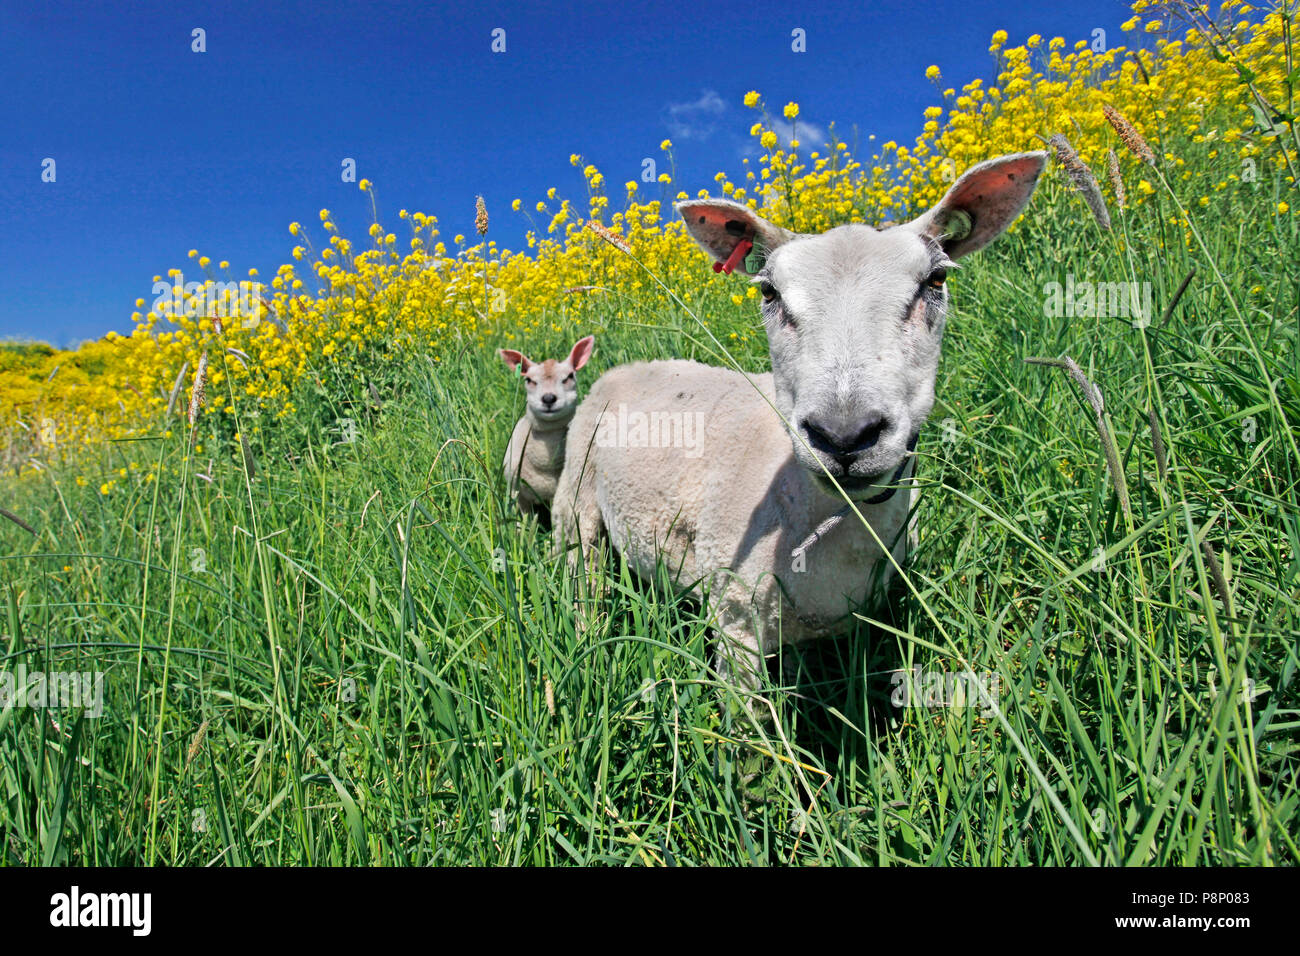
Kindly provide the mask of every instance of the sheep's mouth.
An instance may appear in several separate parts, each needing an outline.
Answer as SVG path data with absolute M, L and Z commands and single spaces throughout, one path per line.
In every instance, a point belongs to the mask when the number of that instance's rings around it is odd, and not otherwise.
M 822 488 L 834 497 L 842 493 L 854 500 L 869 504 L 880 504 L 890 499 L 897 490 L 914 452 L 918 437 L 915 433 L 909 440 L 901 460 L 895 468 L 868 475 L 855 475 L 847 474 L 834 476 L 834 481 L 823 471 L 814 472 L 815 477 Z
M 851 493 L 866 491 L 888 483 L 890 472 L 867 476 L 845 475 L 834 476 L 834 481 L 824 473 L 817 476 L 825 487 L 833 491 L 836 483 L 845 491 Z
M 818 483 L 824 491 L 833 497 L 839 497 L 843 494 L 856 501 L 860 501 L 865 497 L 874 494 L 878 497 L 883 494 L 882 501 L 890 497 L 895 489 L 886 487 L 890 482 L 892 472 L 874 476 L 859 476 L 845 475 L 835 476 L 834 481 L 823 472 L 815 476 Z

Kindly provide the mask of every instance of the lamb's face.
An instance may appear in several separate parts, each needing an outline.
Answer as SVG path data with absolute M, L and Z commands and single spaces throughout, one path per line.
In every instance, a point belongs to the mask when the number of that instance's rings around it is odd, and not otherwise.
M 518 369 L 524 380 L 528 410 L 538 422 L 563 422 L 574 415 L 578 398 L 577 373 L 591 357 L 594 347 L 594 336 L 587 336 L 576 343 L 564 360 L 549 359 L 535 363 L 517 350 L 501 349 L 499 354 L 506 366 L 513 371 Z
M 839 494 L 826 476 L 828 472 L 852 498 L 878 495 L 904 461 L 931 409 L 947 303 L 944 277 L 953 265 L 937 241 L 905 226 L 880 231 L 864 225 L 845 225 L 819 235 L 796 237 L 775 248 L 754 280 L 760 286 L 775 383 L 777 406 L 791 429 L 795 457 L 831 494 Z
M 557 420 L 572 416 L 575 410 L 578 398 L 576 371 L 567 361 L 548 359 L 542 362 L 530 364 L 523 372 L 527 404 L 530 412 L 540 421 Z

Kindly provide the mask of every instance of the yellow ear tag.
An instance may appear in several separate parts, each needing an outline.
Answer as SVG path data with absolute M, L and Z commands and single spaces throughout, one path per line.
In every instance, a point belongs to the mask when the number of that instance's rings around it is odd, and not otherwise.
M 973 229 L 973 220 L 969 213 L 963 210 L 953 210 L 944 217 L 944 229 L 946 241 L 953 242 L 963 240 L 969 236 Z

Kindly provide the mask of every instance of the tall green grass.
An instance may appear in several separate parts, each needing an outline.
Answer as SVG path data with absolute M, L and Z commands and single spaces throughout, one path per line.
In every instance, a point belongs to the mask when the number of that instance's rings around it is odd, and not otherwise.
M 473 348 L 372 371 L 382 403 L 304 400 L 299 417 L 252 443 L 252 470 L 235 442 L 185 458 L 185 430 L 98 452 L 105 474 L 138 460 L 164 465 L 162 481 L 123 480 L 109 497 L 56 468 L 5 483 L 6 506 L 37 534 L 1 518 L 5 669 L 107 672 L 103 717 L 11 706 L 0 714 L 0 859 L 12 864 L 1215 864 L 1297 864 L 1300 588 L 1296 437 L 1300 416 L 1296 218 L 1280 214 L 1268 183 L 1225 191 L 1191 214 L 1202 242 L 1184 243 L 1169 192 L 1100 231 L 1059 175 L 1050 174 L 1018 228 L 956 273 L 936 411 L 920 442 L 920 539 L 894 603 L 864 610 L 853 634 L 780 653 L 767 672 L 774 720 L 755 724 L 717 685 L 704 611 L 608 561 L 600 604 L 583 629 L 575 625 L 573 589 L 544 534 L 507 503 L 498 461 L 524 398 L 491 351 Z M 625 360 L 681 355 L 722 362 L 692 318 L 664 296 L 590 298 L 581 332 L 598 331 L 594 374 Z M 1075 279 L 1151 282 L 1157 316 L 1145 329 L 1124 318 L 1045 317 L 1044 284 Z M 1000 695 L 967 708 L 895 708 L 891 673 L 919 666 L 926 673 L 996 674 Z M 695 305 L 745 369 L 767 363 L 756 314 L 719 294 Z M 1024 360 L 1071 356 L 1103 394 L 1103 426 L 1065 371 Z M 531 354 L 559 354 L 575 330 L 525 343 Z M 1108 467 L 1102 437 L 1114 443 L 1126 494 Z

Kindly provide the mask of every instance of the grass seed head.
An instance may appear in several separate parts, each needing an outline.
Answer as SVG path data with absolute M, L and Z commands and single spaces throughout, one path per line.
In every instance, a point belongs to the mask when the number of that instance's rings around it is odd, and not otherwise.
M 1107 170 L 1118 208 L 1123 209 L 1127 208 L 1127 198 L 1120 172 L 1118 157 L 1113 148 L 1108 150 L 1107 161 Z
M 1154 151 L 1133 124 L 1116 109 L 1109 104 L 1103 104 L 1103 113 L 1110 124 L 1116 131 L 1122 143 L 1132 152 L 1145 162 L 1155 166 L 1156 158 Z
M 1090 168 L 1082 160 L 1063 134 L 1055 134 L 1048 141 L 1054 150 L 1057 160 L 1065 170 L 1075 190 L 1082 196 L 1097 223 L 1104 229 L 1109 229 L 1111 225 L 1110 216 L 1096 179 Z
M 631 253 L 631 248 L 623 238 L 614 233 L 601 223 L 595 220 L 587 220 L 586 226 L 607 242 L 626 253 Z
M 188 415 L 188 420 L 191 427 L 195 424 L 199 413 L 203 407 L 206 399 L 206 388 L 208 361 L 206 350 L 200 356 L 191 393 Z

